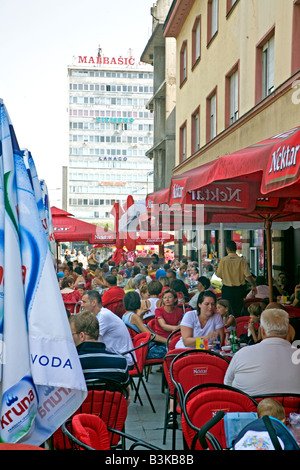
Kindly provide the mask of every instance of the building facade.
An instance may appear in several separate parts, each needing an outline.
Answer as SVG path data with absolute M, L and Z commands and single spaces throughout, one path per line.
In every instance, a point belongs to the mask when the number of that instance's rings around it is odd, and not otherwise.
M 171 181 L 172 171 L 175 165 L 175 129 L 176 95 L 176 40 L 173 38 L 165 38 L 163 34 L 163 25 L 172 2 L 171 0 L 158 0 L 153 6 L 151 10 L 152 20 L 152 34 L 141 56 L 141 60 L 149 64 L 153 65 L 153 95 L 146 107 L 153 112 L 154 118 L 154 123 L 153 146 L 148 150 L 147 155 L 149 159 L 153 160 L 154 174 L 154 191 L 162 189 L 168 186 Z
M 164 38 L 176 38 L 176 143 L 174 176 L 213 160 L 298 126 L 300 114 L 300 1 L 264 0 L 173 0 L 164 25 Z M 292 229 L 273 233 L 273 260 L 274 274 L 284 269 L 299 277 L 300 258 L 297 249 L 298 231 Z M 259 270 L 262 270 L 265 257 L 263 232 L 247 231 L 240 234 L 242 254 L 250 261 L 250 247 L 257 248 Z
M 76 65 L 68 66 L 69 92 L 69 152 L 67 210 L 79 218 L 94 223 L 107 223 L 110 217 L 113 222 L 113 217 L 110 212 L 115 202 L 125 203 L 128 195 L 132 195 L 135 200 L 145 199 L 146 194 L 153 189 L 153 165 L 146 155 L 147 150 L 153 145 L 153 116 L 146 106 L 153 93 L 153 78 L 152 67 L 141 63 L 132 57 L 124 58 L 109 58 L 101 55 L 99 50 L 98 57 L 78 56 Z

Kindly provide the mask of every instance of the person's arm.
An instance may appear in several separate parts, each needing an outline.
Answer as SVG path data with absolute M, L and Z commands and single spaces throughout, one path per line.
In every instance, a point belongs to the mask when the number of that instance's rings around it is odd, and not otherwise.
M 235 363 L 234 359 L 236 359 L 233 357 L 226 371 L 224 379 L 224 384 L 230 386 L 232 386 L 235 376 L 235 369 L 234 365 Z
M 137 326 L 140 331 L 149 333 L 149 329 L 143 322 L 141 318 L 138 314 L 134 313 L 132 315 L 130 320 L 133 325 Z M 166 343 L 167 339 L 159 335 L 154 332 L 155 335 L 154 340 L 162 343 Z
M 251 285 L 253 294 L 254 294 L 254 297 L 257 293 L 257 288 L 255 284 L 255 280 L 252 275 L 248 276 L 246 278 Z
M 176 325 L 171 325 L 167 324 L 163 317 L 156 317 L 158 322 L 162 329 L 164 329 L 166 331 L 171 332 L 177 329 L 178 329 L 178 324 Z
M 254 343 L 257 343 L 261 338 L 260 339 L 261 334 L 260 331 L 260 327 L 257 334 L 255 330 L 255 322 L 250 318 L 249 322 L 248 323 L 248 328 L 252 336 Z
M 185 347 L 190 348 L 195 348 L 196 346 L 196 339 L 197 338 L 193 337 L 193 328 L 181 325 L 181 336 Z

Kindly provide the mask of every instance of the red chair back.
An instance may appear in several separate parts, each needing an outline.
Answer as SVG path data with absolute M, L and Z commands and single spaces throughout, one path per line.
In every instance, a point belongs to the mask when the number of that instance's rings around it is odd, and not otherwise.
M 87 445 L 97 450 L 110 450 L 110 436 L 105 423 L 102 419 L 97 416 L 89 414 L 84 413 L 75 415 L 72 420 L 72 432 L 75 438 Z
M 167 384 L 169 388 L 169 393 L 172 397 L 174 393 L 174 389 L 175 385 L 171 379 L 170 372 L 170 366 L 174 358 L 180 354 L 181 353 L 187 351 L 186 349 L 172 349 L 167 352 L 163 359 L 163 368 L 164 374 Z
M 236 320 L 236 334 L 238 338 L 243 334 L 248 332 L 248 325 L 250 317 L 251 316 L 244 316 L 240 317 L 237 317 Z
M 268 394 L 270 395 L 265 395 L 255 396 L 253 397 L 258 403 L 264 399 L 265 398 L 271 398 L 281 403 L 285 410 L 286 419 L 287 418 L 289 418 L 290 413 L 295 413 L 300 414 L 300 394 L 284 394 L 280 395 L 276 394 Z
M 99 416 L 104 421 L 106 425 L 120 431 L 123 429 L 126 420 L 128 407 L 126 399 L 122 393 L 118 391 L 102 390 L 89 390 L 86 398 L 78 410 L 74 414 L 73 416 L 84 413 Z M 55 449 L 67 449 L 71 446 L 59 428 L 53 435 L 53 445 Z M 111 446 L 117 445 L 121 437 L 116 434 L 110 434 Z
M 169 336 L 167 340 L 167 350 L 170 351 L 174 349 L 176 344 L 179 340 L 181 336 L 181 330 L 179 329 L 174 331 L 173 331 Z
M 153 318 L 151 319 L 147 322 L 147 326 L 154 332 L 155 332 L 155 324 L 156 320 L 157 319 Z
M 194 437 L 196 433 L 195 428 L 199 429 L 211 419 L 218 411 L 222 410 L 226 413 L 231 412 L 256 412 L 258 406 L 252 398 L 236 389 L 219 384 L 205 384 L 201 386 L 192 388 L 186 396 L 183 405 L 184 412 L 181 419 L 182 425 L 182 429 L 185 440 L 189 448 L 191 448 Z M 210 433 L 215 436 L 222 448 L 226 449 L 226 438 L 223 419 L 210 429 Z M 202 449 L 198 442 L 195 447 L 198 451 Z M 189 400 L 189 395 L 194 397 Z
M 142 332 L 133 337 L 132 341 L 135 351 L 136 360 L 136 364 L 141 374 L 145 365 L 148 349 L 148 345 L 145 345 L 145 347 L 142 347 L 143 345 L 149 341 L 150 341 L 151 337 L 151 333 L 146 332 Z M 129 371 L 130 376 L 131 375 L 135 375 L 136 371 L 133 369 Z
M 287 305 L 284 306 L 285 309 L 288 313 L 290 318 L 295 318 L 300 317 L 300 308 Z
M 192 388 L 197 385 L 211 382 L 223 384 L 225 374 L 229 364 L 229 361 L 218 354 L 209 351 L 205 351 L 190 349 L 183 352 L 175 357 L 172 362 L 170 368 L 170 375 L 172 381 L 178 390 L 182 400 L 184 395 Z

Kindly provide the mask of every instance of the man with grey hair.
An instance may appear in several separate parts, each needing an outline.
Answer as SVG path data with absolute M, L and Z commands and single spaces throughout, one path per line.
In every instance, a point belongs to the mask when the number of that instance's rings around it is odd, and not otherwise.
M 265 309 L 261 315 L 260 327 L 261 326 L 262 341 L 253 345 L 245 347 L 240 350 L 234 355 L 226 372 L 223 384 L 235 387 L 252 396 L 264 394 L 277 393 L 277 394 L 286 393 L 300 393 L 300 365 L 293 361 L 293 354 L 295 350 L 287 339 L 289 331 L 289 320 L 288 313 L 280 309 Z

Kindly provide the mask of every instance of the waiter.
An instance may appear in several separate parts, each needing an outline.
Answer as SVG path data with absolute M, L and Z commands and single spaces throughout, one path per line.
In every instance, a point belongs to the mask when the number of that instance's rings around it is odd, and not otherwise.
M 217 276 L 222 279 L 223 286 L 222 287 L 222 298 L 226 299 L 230 302 L 233 312 L 236 317 L 241 316 L 243 305 L 243 301 L 246 296 L 246 286 L 245 279 L 247 279 L 251 285 L 254 294 L 256 294 L 255 280 L 251 274 L 249 267 L 245 259 L 237 255 L 236 250 L 237 250 L 236 243 L 231 240 L 226 245 L 227 256 L 221 259 L 216 274 Z

